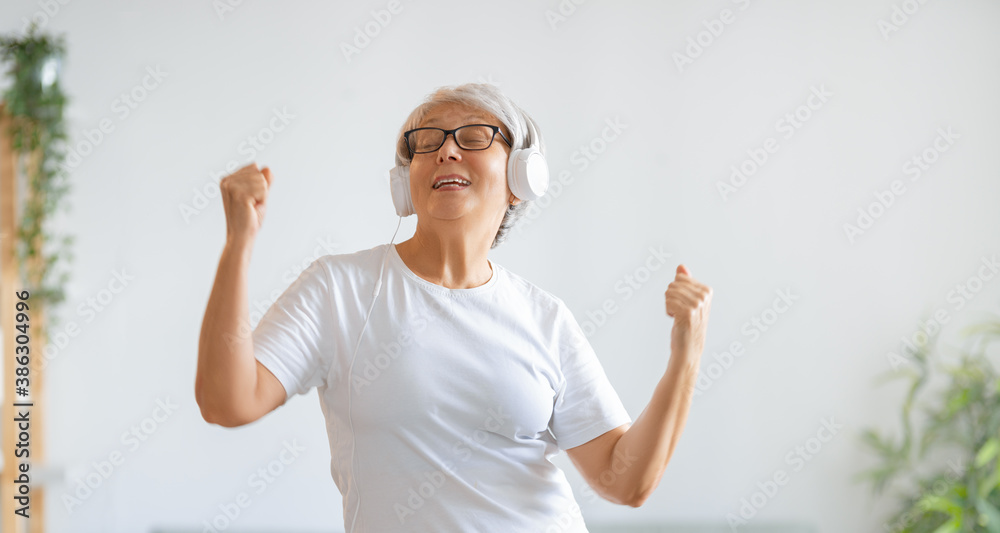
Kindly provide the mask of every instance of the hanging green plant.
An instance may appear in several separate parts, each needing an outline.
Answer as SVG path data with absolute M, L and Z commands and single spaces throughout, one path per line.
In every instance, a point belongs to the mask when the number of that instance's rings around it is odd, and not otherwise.
M 60 259 L 72 260 L 72 236 L 59 237 L 49 234 L 47 224 L 60 205 L 60 201 L 68 189 L 65 162 L 67 137 L 62 113 L 68 100 L 60 88 L 59 75 L 65 52 L 64 36 L 54 37 L 38 32 L 37 24 L 33 22 L 25 35 L 0 36 L 0 61 L 9 65 L 6 73 L 13 83 L 2 95 L 6 113 L 12 119 L 9 134 L 12 139 L 19 175 L 27 178 L 21 216 L 17 226 L 16 259 L 21 268 L 19 275 L 22 286 L 30 291 L 36 309 L 51 309 L 66 298 L 63 287 L 68 277 L 68 271 L 56 276 L 55 268 Z M 51 313 L 47 319 L 54 327 L 59 321 Z M 49 339 L 44 324 L 40 332 L 43 339 Z

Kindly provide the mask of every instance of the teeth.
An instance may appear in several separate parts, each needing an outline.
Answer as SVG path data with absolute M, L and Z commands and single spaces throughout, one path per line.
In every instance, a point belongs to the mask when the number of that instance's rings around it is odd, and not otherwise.
M 457 184 L 468 185 L 471 183 L 466 180 L 456 180 L 451 179 L 440 182 L 434 186 L 438 188 L 447 184 Z

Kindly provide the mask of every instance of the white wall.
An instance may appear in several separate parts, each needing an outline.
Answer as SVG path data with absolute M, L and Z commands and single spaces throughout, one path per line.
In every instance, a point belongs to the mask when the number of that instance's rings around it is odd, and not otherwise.
M 226 232 L 219 197 L 187 220 L 180 214 L 200 190 L 211 190 L 228 163 L 246 164 L 242 141 L 267 126 L 275 108 L 295 116 L 254 159 L 275 171 L 269 209 L 254 254 L 249 293 L 262 312 L 300 269 L 319 254 L 349 252 L 387 242 L 397 226 L 385 173 L 392 166 L 394 136 L 409 111 L 437 86 L 487 80 L 496 83 L 541 123 L 553 175 L 573 179 L 490 258 L 564 299 L 583 324 L 610 298 L 618 308 L 589 337 L 633 419 L 641 413 L 667 363 L 671 321 L 664 314 L 663 294 L 679 261 L 716 291 L 701 374 L 719 376 L 695 399 L 683 437 L 656 493 L 641 509 L 621 507 L 590 497 L 565 454 L 558 456 L 590 521 L 723 521 L 780 469 L 790 478 L 750 522 L 798 520 L 817 524 L 824 533 L 880 530 L 894 502 L 869 503 L 868 489 L 850 478 L 871 462 L 856 435 L 865 426 L 896 429 L 901 387 L 874 387 L 872 378 L 890 368 L 885 355 L 915 330 L 925 310 L 944 309 L 952 326 L 971 324 L 999 303 L 1000 281 L 988 279 L 973 300 L 959 310 L 947 293 L 976 275 L 982 259 L 1000 253 L 1000 151 L 999 5 L 985 0 L 926 3 L 886 39 L 878 27 L 903 0 L 816 2 L 768 1 L 586 2 L 552 28 L 546 15 L 558 2 L 400 2 L 401 11 L 349 62 L 340 49 L 389 2 L 246 2 L 220 17 L 210 2 L 17 1 L 0 3 L 0 31 L 21 32 L 24 19 L 49 8 L 44 29 L 67 35 L 69 55 L 61 83 L 71 98 L 68 127 L 76 146 L 106 118 L 114 126 L 72 170 L 71 212 L 60 216 L 55 231 L 76 235 L 75 258 L 61 319 L 81 329 L 64 347 L 50 351 L 46 433 L 49 461 L 66 469 L 66 482 L 48 491 L 47 520 L 55 532 L 135 532 L 161 527 L 198 528 L 244 491 L 252 501 L 229 529 L 341 530 L 341 499 L 329 473 L 329 447 L 314 391 L 247 427 L 229 430 L 203 422 L 193 396 L 199 329 Z M 869 229 L 851 242 L 843 229 L 896 179 L 907 188 Z M 716 186 L 770 137 L 778 146 L 761 168 L 725 200 Z M 247 477 L 277 458 L 283 444 L 294 440 L 306 449 L 260 495 Z M 61 501 L 117 449 L 125 459 L 72 513 Z M 953 145 L 915 181 L 903 170 L 907 160 L 932 146 L 939 128 L 959 134 Z M 682 71 L 674 59 L 727 8 L 733 21 Z M 629 299 L 615 289 L 646 262 L 652 246 L 673 254 Z M 751 337 L 744 323 L 770 309 L 778 291 L 788 289 L 799 297 L 764 333 Z M 806 463 L 787 463 L 785 455 L 810 441 L 829 417 L 844 427 Z M 169 399 L 177 408 L 136 449 L 121 436 Z M 115 101 L 157 67 L 167 74 L 125 118 Z M 599 138 L 608 119 L 628 126 L 586 169 L 577 150 Z M 789 139 L 778 121 L 808 102 L 812 87 L 830 94 Z M 117 270 L 134 278 L 98 312 L 83 313 L 89 299 L 107 295 Z M 719 375 L 716 357 L 738 340 L 746 351 Z M 404 219 L 396 242 L 412 236 L 415 218 Z

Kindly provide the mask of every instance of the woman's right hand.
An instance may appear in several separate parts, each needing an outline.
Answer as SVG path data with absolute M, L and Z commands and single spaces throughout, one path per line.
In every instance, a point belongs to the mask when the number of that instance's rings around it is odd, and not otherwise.
M 222 178 L 220 182 L 220 189 L 223 201 L 227 224 L 227 243 L 236 244 L 252 244 L 262 224 L 266 208 L 266 202 L 269 188 L 273 180 L 270 169 L 266 166 L 259 170 L 257 163 L 251 163 Z

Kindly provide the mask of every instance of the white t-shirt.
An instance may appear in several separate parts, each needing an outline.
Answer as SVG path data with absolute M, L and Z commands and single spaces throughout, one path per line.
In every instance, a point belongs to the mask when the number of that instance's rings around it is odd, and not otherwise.
M 487 284 L 467 289 L 449 289 L 420 278 L 405 265 L 393 245 L 385 244 L 350 254 L 326 255 L 314 261 L 269 308 L 252 334 L 255 355 L 281 382 L 289 398 L 317 387 L 330 441 L 332 477 L 342 494 L 346 529 L 349 533 L 360 500 L 355 531 L 368 533 L 407 532 L 587 532 L 565 474 L 549 460 L 560 451 L 583 444 L 631 420 L 576 320 L 563 301 L 490 260 L 493 273 Z M 386 252 L 382 285 L 363 335 L 349 381 L 349 370 Z M 355 440 L 353 464 L 348 393 Z

